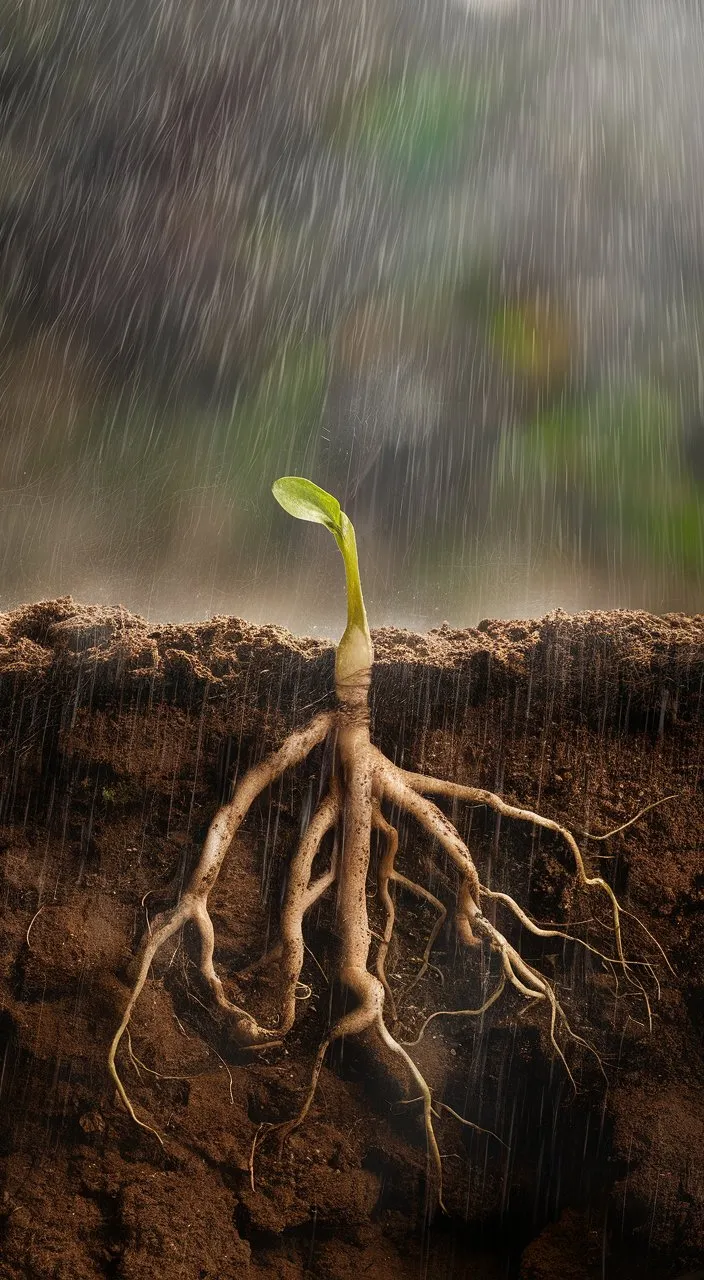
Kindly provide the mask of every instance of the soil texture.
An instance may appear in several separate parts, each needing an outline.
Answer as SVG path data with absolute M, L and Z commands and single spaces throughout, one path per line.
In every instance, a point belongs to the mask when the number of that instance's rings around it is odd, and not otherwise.
M 415 770 L 486 788 L 568 826 L 629 911 L 624 937 L 628 957 L 652 964 L 661 990 L 644 965 L 653 1018 L 622 976 L 573 944 L 532 937 L 500 917 L 513 940 L 555 984 L 572 1024 L 595 1051 L 566 1049 L 578 1091 L 551 1050 L 545 1013 L 509 993 L 478 1019 L 437 1017 L 412 1051 L 438 1099 L 481 1128 L 464 1127 L 447 1111 L 437 1122 L 448 1216 L 428 1209 L 423 1128 L 412 1085 L 367 1042 L 344 1041 L 327 1060 L 310 1115 L 280 1153 L 266 1125 L 294 1114 L 305 1093 L 317 1047 L 341 996 L 334 988 L 335 903 L 325 897 L 305 924 L 307 950 L 298 1019 L 284 1046 L 253 1054 L 236 1052 L 202 994 L 189 931 L 158 957 L 131 1024 L 132 1062 L 123 1044 L 119 1067 L 137 1112 L 164 1133 L 164 1146 L 127 1116 L 107 1075 L 107 1051 L 127 997 L 129 960 L 155 911 L 174 901 L 231 781 L 332 700 L 334 651 L 330 645 L 225 616 L 197 625 L 152 626 L 139 617 L 62 598 L 0 614 L 0 1050 L 0 1280 L 218 1280 L 379 1279 L 584 1280 L 675 1277 L 704 1268 L 704 618 L 624 612 L 567 614 L 418 635 L 388 629 L 375 633 L 372 738 L 391 759 Z M 265 1019 L 272 996 L 270 975 L 238 976 L 274 939 L 288 858 L 319 793 L 322 747 L 256 803 L 234 843 L 211 898 L 218 966 L 228 993 Z M 476 807 L 443 806 L 468 842 L 484 882 L 511 895 L 540 922 L 558 922 L 613 955 L 604 898 L 578 891 L 560 839 Z M 438 937 L 429 972 L 409 991 L 434 920 L 431 906 L 401 891 L 387 973 L 399 1003 L 398 1038 L 413 1040 L 430 1012 L 477 1007 L 494 979 L 490 955 L 458 948 L 450 923 Z M 400 867 L 452 905 L 453 871 L 410 823 L 401 823 Z M 372 929 L 382 927 L 373 881 L 369 886 Z M 595 840 L 661 800 L 608 840 Z

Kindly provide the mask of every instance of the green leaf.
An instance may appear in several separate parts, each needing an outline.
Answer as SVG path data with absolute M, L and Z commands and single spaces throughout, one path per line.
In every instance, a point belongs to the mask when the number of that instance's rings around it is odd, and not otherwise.
M 362 592 L 355 535 L 352 523 L 342 510 L 337 499 L 304 477 L 288 476 L 275 481 L 272 487 L 273 495 L 285 511 L 296 518 L 322 524 L 331 531 L 342 555 L 345 568 L 347 595 L 347 627 L 338 646 L 336 658 L 336 677 L 339 693 L 350 677 L 370 668 L 373 661 L 373 650 Z
M 339 502 L 335 497 L 305 478 L 296 476 L 286 476 L 275 481 L 272 487 L 272 492 L 276 500 L 287 513 L 296 518 L 322 524 L 340 539 L 343 537 L 342 513 Z

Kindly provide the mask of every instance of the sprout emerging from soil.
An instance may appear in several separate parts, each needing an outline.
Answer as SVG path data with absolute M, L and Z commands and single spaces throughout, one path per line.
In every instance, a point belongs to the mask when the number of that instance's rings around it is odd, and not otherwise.
M 353 1006 L 334 1022 L 318 1049 L 308 1092 L 297 1116 L 277 1128 L 282 1140 L 304 1120 L 311 1106 L 327 1050 L 338 1039 L 371 1031 L 405 1066 L 423 1108 L 430 1182 L 442 1206 L 442 1164 L 433 1122 L 440 1113 L 429 1086 L 407 1049 L 420 1042 L 430 1019 L 444 1015 L 481 1016 L 510 986 L 527 1001 L 544 1005 L 550 1042 L 574 1084 L 563 1046 L 569 1041 L 591 1048 L 570 1026 L 553 984 L 525 958 L 483 911 L 487 903 L 497 904 L 525 930 L 540 938 L 556 938 L 577 943 L 620 971 L 643 999 L 650 1019 L 648 996 L 635 968 L 651 967 L 625 959 L 620 918 L 625 914 L 607 880 L 589 874 L 573 834 L 554 820 L 508 803 L 490 791 L 407 771 L 390 762 L 371 742 L 368 699 L 374 654 L 361 588 L 354 528 L 335 498 L 302 477 L 283 477 L 273 485 L 274 498 L 293 517 L 323 524 L 332 533 L 344 559 L 347 588 L 347 625 L 337 648 L 335 669 L 336 709 L 316 715 L 307 726 L 290 734 L 278 750 L 246 772 L 212 821 L 199 859 L 177 904 L 155 918 L 142 941 L 133 965 L 134 981 L 124 1014 L 110 1047 L 109 1068 L 122 1101 L 135 1122 L 161 1138 L 156 1130 L 138 1118 L 116 1068 L 116 1055 L 130 1020 L 156 954 L 187 922 L 195 926 L 200 939 L 200 973 L 237 1047 L 256 1050 L 278 1046 L 294 1024 L 305 950 L 303 931 L 305 914 L 335 885 L 339 956 L 337 975 Z M 289 869 L 281 912 L 279 942 L 250 969 L 277 968 L 283 989 L 275 1027 L 262 1026 L 250 1012 L 228 1000 L 214 965 L 214 931 L 207 900 L 237 831 L 257 797 L 327 738 L 334 758 L 328 788 L 303 833 Z M 439 916 L 426 946 L 418 979 L 427 971 L 432 947 L 447 917 L 447 909 L 428 889 L 397 871 L 398 831 L 384 816 L 383 805 L 411 816 L 425 834 L 443 850 L 456 871 L 457 892 L 453 910 L 457 938 L 467 948 L 489 947 L 499 959 L 499 975 L 494 990 L 479 1009 L 433 1012 L 409 1046 L 396 1039 L 386 1022 L 396 1023 L 395 1004 L 384 968 L 394 929 L 396 911 L 389 887 L 393 882 L 435 906 Z M 500 815 L 551 831 L 563 840 L 572 859 L 577 880 L 585 888 L 597 890 L 609 904 L 616 956 L 606 956 L 575 936 L 558 929 L 540 927 L 511 896 L 484 887 L 466 843 L 430 795 L 487 808 Z M 372 971 L 369 960 L 372 937 L 366 904 L 372 840 L 375 831 L 381 839 L 377 891 L 386 916 Z M 327 834 L 336 833 L 329 868 L 314 876 L 314 863 Z M 445 1103 L 439 1106 L 462 1121 Z

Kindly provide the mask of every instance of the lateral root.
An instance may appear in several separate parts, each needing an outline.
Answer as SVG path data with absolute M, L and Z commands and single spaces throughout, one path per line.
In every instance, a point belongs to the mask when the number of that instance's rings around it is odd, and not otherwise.
M 163 1134 L 137 1114 L 117 1068 L 117 1055 L 125 1036 L 132 1068 L 158 1078 L 133 1052 L 129 1029 L 133 1012 L 157 955 L 190 923 L 199 941 L 198 969 L 209 998 L 237 1047 L 258 1051 L 279 1046 L 293 1026 L 301 1004 L 313 991 L 301 978 L 306 949 L 304 929 L 305 916 L 327 891 L 334 889 L 336 930 L 340 942 L 336 976 L 351 1000 L 320 1043 L 305 1096 L 296 1116 L 280 1124 L 259 1125 L 253 1136 L 249 1166 L 253 1186 L 255 1150 L 273 1133 L 281 1144 L 303 1122 L 311 1109 L 328 1048 L 337 1040 L 373 1029 L 382 1044 L 401 1061 L 423 1110 L 428 1166 L 428 1185 L 442 1207 L 442 1161 L 434 1126 L 440 1112 L 473 1129 L 480 1127 L 434 1096 L 411 1053 L 435 1019 L 481 1019 L 510 987 L 528 1005 L 543 1006 L 548 1040 L 576 1089 L 575 1079 L 566 1055 L 569 1044 L 591 1052 L 604 1070 L 595 1048 L 571 1026 L 554 985 L 484 913 L 488 902 L 530 935 L 582 948 L 615 975 L 622 974 L 632 993 L 643 1001 L 649 1025 L 653 1023 L 647 980 L 659 991 L 653 961 L 626 957 L 621 920 L 629 917 L 604 877 L 591 875 L 572 833 L 556 821 L 508 803 L 492 792 L 410 772 L 393 765 L 370 741 L 368 712 L 343 704 L 336 711 L 323 713 L 289 737 L 280 749 L 245 773 L 212 821 L 199 859 L 176 905 L 156 916 L 145 932 L 131 968 L 131 985 L 123 1015 L 109 1049 L 108 1066 L 120 1099 L 133 1120 L 163 1143 Z M 287 871 L 276 945 L 238 974 L 240 982 L 264 969 L 275 971 L 280 987 L 278 1009 L 271 1025 L 263 1025 L 249 1010 L 229 1000 L 215 966 L 215 934 L 207 902 L 232 841 L 255 799 L 287 770 L 299 764 L 327 737 L 333 764 L 329 785 L 302 834 Z M 601 950 L 567 930 L 539 925 L 512 896 L 483 885 L 468 846 L 434 799 L 485 806 L 497 814 L 550 831 L 560 839 L 570 854 L 577 883 L 608 902 L 614 953 Z M 434 893 L 399 869 L 399 830 L 384 813 L 384 806 L 413 820 L 443 852 L 454 870 L 456 889 L 451 918 L 459 943 L 473 952 L 482 948 L 497 956 L 499 972 L 492 990 L 476 1008 L 437 1009 L 426 1017 L 414 1039 L 401 1040 L 394 1032 L 404 1001 L 430 969 L 433 948 L 449 917 L 448 908 Z M 434 910 L 436 916 L 413 978 L 401 992 L 393 992 L 385 969 L 398 915 L 393 891 L 418 898 Z M 368 918 L 367 893 L 373 831 L 381 840 L 375 891 L 383 916 L 383 928 L 371 969 L 369 959 L 372 936 Z M 332 849 L 326 869 L 314 876 L 315 861 L 329 836 Z M 640 925 L 662 958 L 667 960 L 657 939 Z

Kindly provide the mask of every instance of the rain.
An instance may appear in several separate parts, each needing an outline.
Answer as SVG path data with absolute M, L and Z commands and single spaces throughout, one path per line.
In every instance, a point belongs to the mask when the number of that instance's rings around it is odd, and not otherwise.
M 50 594 L 124 605 L 155 620 L 233 613 L 326 634 L 337 624 L 334 559 L 310 544 L 293 549 L 269 498 L 270 481 L 283 472 L 307 474 L 339 494 L 364 538 L 369 599 L 377 622 L 472 625 L 485 616 L 538 616 L 552 606 L 693 609 L 701 599 L 703 455 L 700 71 L 704 38 L 699 8 L 686 0 L 607 0 L 585 5 L 533 0 L 332 5 L 322 0 L 109 3 L 7 2 L 0 82 L 4 210 L 0 254 L 3 306 L 1 578 L 4 606 Z
M 704 15 L 693 0 L 0 0 L 0 945 L 6 970 L 0 984 L 0 1278 L 297 1279 L 437 1280 L 701 1280 L 704 1257 L 700 938 L 704 656 Z

